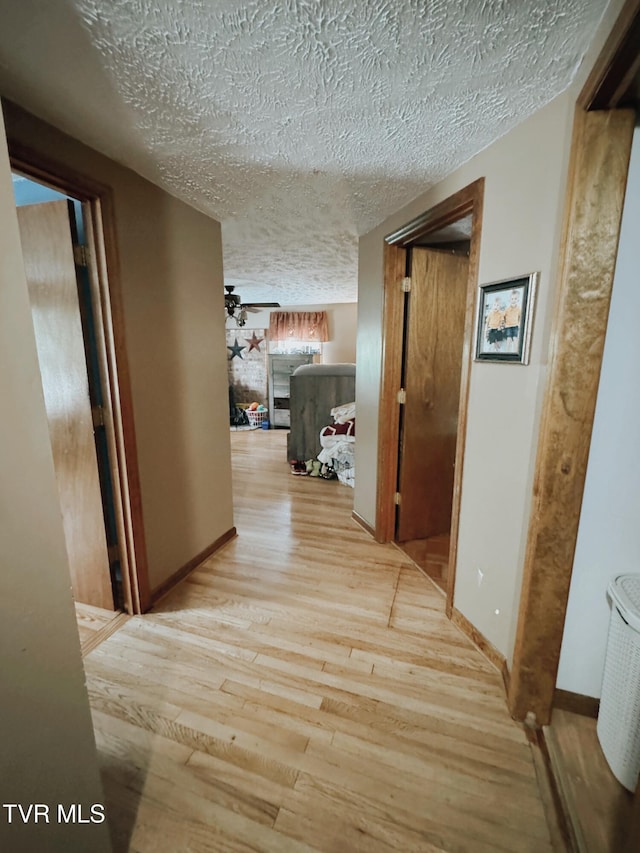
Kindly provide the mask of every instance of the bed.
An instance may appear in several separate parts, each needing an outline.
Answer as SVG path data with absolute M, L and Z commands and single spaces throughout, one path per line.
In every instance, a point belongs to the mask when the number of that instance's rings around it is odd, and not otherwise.
M 355 437 L 338 439 L 335 435 L 325 435 L 321 441 L 321 433 L 325 428 L 334 426 L 334 420 L 331 414 L 332 410 L 349 403 L 354 405 L 355 395 L 355 364 L 349 363 L 303 365 L 296 369 L 290 378 L 290 430 L 287 443 L 287 455 L 290 462 L 304 462 L 317 459 L 322 451 L 324 460 L 330 458 L 326 452 L 336 448 L 346 453 L 345 444 L 354 445 Z M 353 447 L 349 454 L 353 468 Z M 340 464 L 346 464 L 344 458 Z M 323 447 L 323 440 L 328 446 Z

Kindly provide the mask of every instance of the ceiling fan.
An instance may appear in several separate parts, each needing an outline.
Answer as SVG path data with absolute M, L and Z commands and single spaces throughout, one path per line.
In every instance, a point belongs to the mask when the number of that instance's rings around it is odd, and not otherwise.
M 266 308 L 275 308 L 280 307 L 280 303 L 275 302 L 253 303 L 243 303 L 239 295 L 235 293 L 235 287 L 230 285 L 225 285 L 225 309 L 227 316 L 235 319 L 238 327 L 244 327 L 247 321 L 247 315 L 249 312 L 254 313 Z

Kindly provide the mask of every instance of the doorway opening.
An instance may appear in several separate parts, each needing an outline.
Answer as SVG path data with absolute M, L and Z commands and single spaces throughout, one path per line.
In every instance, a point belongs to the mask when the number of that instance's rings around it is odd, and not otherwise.
M 15 173 L 13 180 L 24 262 L 44 395 L 75 603 L 111 610 L 121 609 L 124 604 L 110 461 L 103 414 L 104 394 L 97 347 L 95 310 L 87 259 L 82 257 L 82 247 L 86 245 L 84 216 L 81 202 Z
M 12 157 L 15 197 L 29 295 L 71 575 L 71 585 L 80 623 L 93 637 L 119 611 L 142 613 L 150 604 L 129 382 L 116 276 L 109 190 L 78 177 L 59 174 L 54 167 L 38 165 L 24 153 Z
M 402 373 L 403 404 L 400 409 L 400 438 L 398 450 L 398 498 L 396 503 L 395 542 L 441 590 L 446 592 L 457 436 L 463 340 L 472 216 L 467 216 L 417 241 L 407 252 L 409 286 L 406 285 Z
M 378 542 L 394 541 L 447 596 L 447 615 L 452 616 L 459 509 L 476 292 L 484 180 L 480 179 L 385 238 L 384 362 L 381 395 L 378 458 L 378 487 L 375 535 Z

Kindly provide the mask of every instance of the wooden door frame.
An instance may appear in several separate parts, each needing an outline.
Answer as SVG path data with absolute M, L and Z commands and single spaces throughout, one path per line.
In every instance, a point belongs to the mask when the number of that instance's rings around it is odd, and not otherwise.
M 512 717 L 539 725 L 550 723 L 592 431 L 618 245 L 635 117 L 632 110 L 618 109 L 630 81 L 640 66 L 640 0 L 628 0 L 577 101 L 573 132 L 548 379 L 539 437 L 519 615 L 508 697 Z
M 120 283 L 113 198 L 111 189 L 55 161 L 45 157 L 7 136 L 11 167 L 27 177 L 45 184 L 82 202 L 87 242 L 91 259 L 89 267 L 99 363 L 103 386 L 105 424 L 111 472 L 125 607 L 132 614 L 144 613 L 152 605 L 143 520 L 131 387 L 125 341 L 123 304 Z
M 468 215 L 472 215 L 465 325 L 462 346 L 462 363 L 449 557 L 445 612 L 451 617 L 453 609 L 463 466 L 465 445 L 473 338 L 475 330 L 475 316 L 484 189 L 484 178 L 480 178 L 386 237 L 384 248 L 384 293 L 382 370 L 378 433 L 378 463 L 375 538 L 379 542 L 393 541 L 395 533 L 395 497 L 398 475 L 399 425 L 399 405 L 397 395 L 401 385 L 403 351 L 404 295 L 400 283 L 407 273 L 407 250 L 420 239 Z

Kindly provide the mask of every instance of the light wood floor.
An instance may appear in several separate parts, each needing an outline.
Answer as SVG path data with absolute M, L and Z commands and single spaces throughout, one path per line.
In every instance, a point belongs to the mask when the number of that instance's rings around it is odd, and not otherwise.
M 410 540 L 397 545 L 442 591 L 446 592 L 447 584 L 450 534 L 441 534 L 425 539 Z
M 119 628 L 130 617 L 119 611 L 112 611 L 76 602 L 75 606 L 78 629 L 83 657 L 85 656 Z
M 472 853 L 541 853 L 552 850 L 529 745 L 522 729 L 509 718 L 500 675 L 444 616 L 442 596 L 396 547 L 378 545 L 350 519 L 352 491 L 336 481 L 291 476 L 286 458 L 285 431 L 261 431 L 232 433 L 238 538 L 227 544 L 146 616 L 132 618 L 86 657 L 85 664 L 109 814 L 118 850 L 170 853 L 181 851 L 367 851 L 468 851 Z
M 628 826 L 631 822 L 633 797 L 614 777 L 601 750 L 596 731 L 596 720 L 556 708 L 553 713 L 552 724 L 544 730 L 555 774 L 567 812 L 570 816 L 580 853 L 618 853 L 623 850 Z

